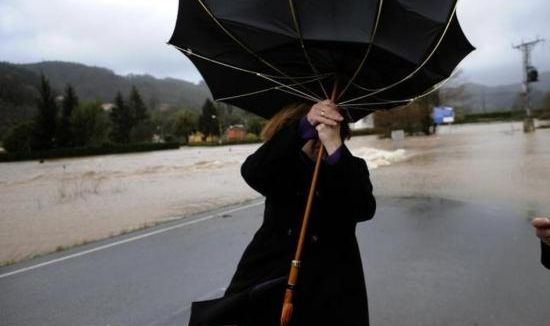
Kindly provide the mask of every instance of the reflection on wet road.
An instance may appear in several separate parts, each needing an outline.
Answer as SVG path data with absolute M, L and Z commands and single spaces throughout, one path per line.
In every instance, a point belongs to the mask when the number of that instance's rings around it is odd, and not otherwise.
M 540 265 L 539 244 L 527 220 L 508 210 L 438 198 L 425 198 L 409 197 L 386 199 L 373 224 L 363 224 L 358 229 L 360 244 L 365 260 L 367 285 L 374 325 L 535 325 L 540 326 L 547 325 L 550 318 L 550 272 Z

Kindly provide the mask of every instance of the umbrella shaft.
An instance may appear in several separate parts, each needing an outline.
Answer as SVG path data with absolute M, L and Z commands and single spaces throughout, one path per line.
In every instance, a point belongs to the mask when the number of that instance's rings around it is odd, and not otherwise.
M 306 234 L 316 186 L 321 163 L 325 150 L 325 146 L 321 146 L 318 153 L 309 192 L 306 207 L 304 214 L 298 242 L 294 260 L 292 262 L 291 268 L 287 284 L 281 317 L 281 326 L 286 326 L 290 321 L 293 312 L 292 305 L 294 289 L 298 279 L 298 275 L 301 262 L 300 260 L 302 255 L 304 242 Z M 335 101 L 337 93 L 337 88 L 338 80 L 336 80 L 331 95 L 331 100 Z

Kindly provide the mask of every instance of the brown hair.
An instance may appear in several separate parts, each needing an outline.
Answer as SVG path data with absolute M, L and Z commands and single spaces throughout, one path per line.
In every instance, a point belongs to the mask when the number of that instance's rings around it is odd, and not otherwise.
M 300 119 L 308 113 L 311 108 L 312 104 L 308 103 L 293 103 L 284 107 L 273 116 L 266 124 L 262 130 L 261 136 L 264 141 L 267 141 L 273 137 L 282 127 L 289 123 Z M 344 120 L 341 124 L 340 129 L 340 135 L 343 141 L 345 139 L 350 139 L 351 133 L 348 123 Z
M 273 116 L 266 124 L 262 130 L 261 135 L 262 139 L 266 141 L 270 139 L 286 124 L 296 120 L 300 119 L 308 113 L 310 108 L 311 108 L 311 104 L 305 103 L 292 103 L 284 107 Z

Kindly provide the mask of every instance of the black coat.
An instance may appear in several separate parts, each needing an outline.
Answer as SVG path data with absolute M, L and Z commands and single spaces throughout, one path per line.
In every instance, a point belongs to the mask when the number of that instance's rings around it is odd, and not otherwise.
M 541 241 L 541 262 L 546 268 L 550 269 L 550 246 Z
M 193 303 L 190 325 L 244 325 L 273 326 L 278 325 L 287 277 L 294 254 L 315 163 L 300 150 L 305 143 L 298 134 L 298 122 L 294 121 L 284 127 L 245 160 L 241 168 L 242 177 L 250 186 L 266 197 L 263 223 L 244 252 L 224 297 L 218 299 Z M 334 165 L 322 163 L 310 219 L 295 298 L 295 305 L 292 325 L 308 326 L 313 325 L 365 326 L 369 325 L 367 298 L 361 259 L 355 235 L 356 223 L 373 218 L 376 206 L 366 162 L 352 155 L 345 145 L 340 160 Z

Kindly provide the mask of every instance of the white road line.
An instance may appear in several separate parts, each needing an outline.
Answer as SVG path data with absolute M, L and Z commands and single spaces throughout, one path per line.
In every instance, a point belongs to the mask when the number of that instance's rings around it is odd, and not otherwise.
M 0 275 L 0 279 L 6 277 L 35 269 L 78 257 L 102 250 L 148 237 L 171 230 L 184 227 L 211 219 L 229 213 L 264 204 L 264 200 L 260 202 L 239 207 L 193 220 L 161 229 L 142 234 L 122 240 L 114 242 L 90 249 L 79 252 L 69 255 L 26 267 L 6 273 Z

